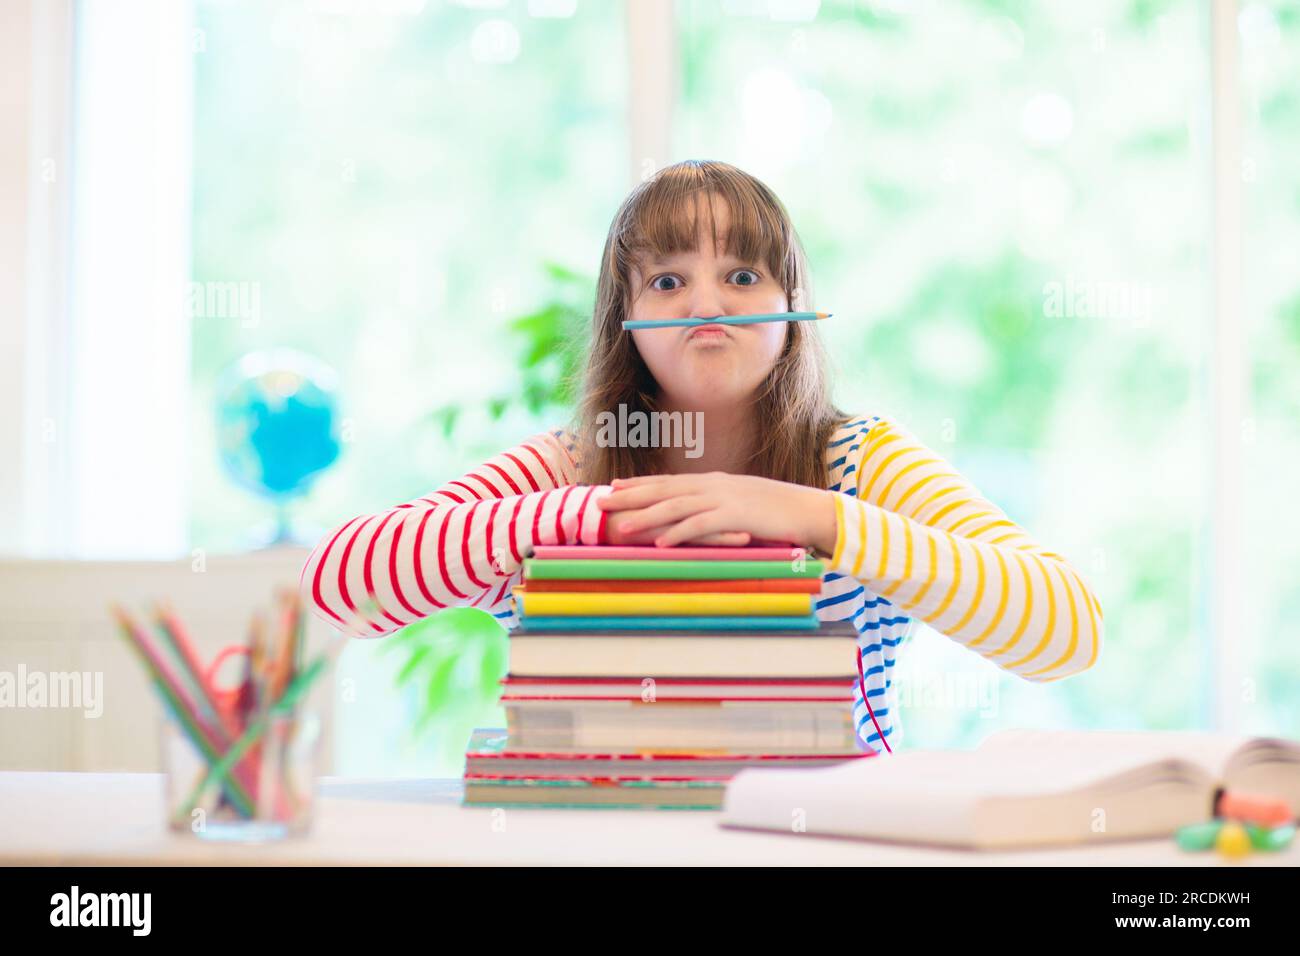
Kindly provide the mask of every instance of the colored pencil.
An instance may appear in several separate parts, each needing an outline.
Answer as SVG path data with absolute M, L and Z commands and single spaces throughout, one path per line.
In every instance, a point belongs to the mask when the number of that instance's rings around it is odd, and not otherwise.
M 265 708 L 241 736 L 222 757 L 213 760 L 203 780 L 195 786 L 183 805 L 178 810 L 178 815 L 187 816 L 197 804 L 202 793 L 212 780 L 224 778 L 247 751 L 260 741 L 269 725 L 271 717 L 291 713 L 296 704 L 326 667 L 332 658 L 333 652 L 328 650 L 323 652 L 290 682 L 281 698 L 272 705 Z
M 153 646 L 126 612 L 113 604 L 112 613 L 129 645 L 135 650 L 149 672 L 154 684 L 175 716 L 187 736 L 210 764 L 218 760 L 220 753 L 228 744 L 219 728 L 206 724 L 198 714 L 194 703 Z M 252 816 L 254 803 L 237 768 L 234 776 L 223 776 L 222 784 L 233 803 L 246 816 Z
M 626 330 L 637 329 L 679 327 L 720 324 L 725 325 L 742 325 L 784 321 L 815 321 L 831 317 L 832 313 L 818 312 L 788 312 L 778 313 L 726 316 L 720 316 L 709 318 L 686 318 L 643 320 L 627 320 L 622 323 L 622 328 Z
M 164 637 L 173 654 L 192 682 L 196 700 L 210 716 L 211 722 L 222 727 L 228 736 L 218 744 L 222 745 L 238 737 L 245 728 L 246 720 L 238 705 L 248 689 L 242 685 L 233 710 L 222 708 L 217 701 L 217 691 L 212 681 L 214 677 L 202 666 L 193 642 L 173 609 L 163 602 L 158 602 L 155 609 L 158 630 Z M 243 780 L 247 782 L 251 793 L 256 794 L 260 777 L 260 752 L 255 752 L 237 768 Z M 220 802 L 225 804 L 226 796 L 224 790 L 220 796 Z
M 280 604 L 278 633 L 273 641 L 270 681 L 270 698 L 275 701 L 280 697 L 291 678 L 295 659 L 294 637 L 296 629 L 295 621 L 294 596 L 288 592 L 281 592 L 278 597 Z
M 166 644 L 181 667 L 182 673 L 188 677 L 197 703 L 203 707 L 206 716 L 212 721 L 220 721 L 229 733 L 238 733 L 237 729 L 224 720 L 214 692 L 207 679 L 193 644 L 171 607 L 159 602 L 155 608 L 156 627 L 165 639 Z

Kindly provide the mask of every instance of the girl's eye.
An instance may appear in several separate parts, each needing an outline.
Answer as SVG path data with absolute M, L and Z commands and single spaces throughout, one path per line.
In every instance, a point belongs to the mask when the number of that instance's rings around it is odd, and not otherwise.
M 651 279 L 651 287 L 658 291 L 675 291 L 678 287 L 679 278 L 671 274 L 664 274 Z M 739 269 L 731 275 L 737 280 L 736 284 L 743 286 L 751 286 L 757 284 L 760 280 L 758 275 L 755 271 L 748 269 Z M 675 285 L 666 286 L 659 284 L 665 280 L 669 280 Z

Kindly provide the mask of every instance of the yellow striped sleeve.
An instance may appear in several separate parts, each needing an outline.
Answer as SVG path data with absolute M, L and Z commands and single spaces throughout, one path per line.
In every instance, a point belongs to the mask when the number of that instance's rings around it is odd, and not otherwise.
M 1056 680 L 1090 668 L 1098 660 L 1103 631 L 1100 603 L 1083 578 L 1062 556 L 1045 549 L 943 459 L 898 423 L 880 416 L 871 421 L 845 465 L 848 494 L 835 493 L 837 541 L 830 563 L 833 569 L 856 578 L 910 616 L 923 621 L 1010 672 L 1035 682 Z

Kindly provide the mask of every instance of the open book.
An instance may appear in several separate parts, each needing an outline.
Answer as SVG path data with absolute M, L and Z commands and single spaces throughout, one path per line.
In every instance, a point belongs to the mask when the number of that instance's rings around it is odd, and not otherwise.
M 1057 845 L 1169 836 L 1182 825 L 1210 819 L 1219 788 L 1274 794 L 1287 799 L 1294 812 L 1300 807 L 1300 741 L 1187 731 L 1041 731 L 1016 729 L 995 732 L 973 751 L 949 750 L 907 752 L 817 769 L 744 769 L 728 784 L 721 823 L 728 826 L 985 849 Z

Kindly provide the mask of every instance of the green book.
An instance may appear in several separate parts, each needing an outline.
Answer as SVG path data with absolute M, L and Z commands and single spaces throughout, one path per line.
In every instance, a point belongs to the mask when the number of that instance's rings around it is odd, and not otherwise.
M 524 562 L 524 579 L 607 580 L 612 579 L 635 580 L 727 580 L 750 579 L 797 579 L 820 578 L 824 570 L 821 560 L 806 559 L 799 563 L 776 560 L 689 560 L 548 559 L 527 558 Z
M 726 785 L 726 780 L 620 780 L 602 779 L 493 776 L 466 774 L 461 805 L 527 808 L 586 809 L 721 810 Z

